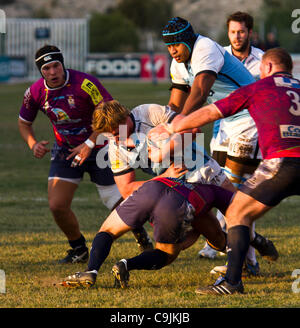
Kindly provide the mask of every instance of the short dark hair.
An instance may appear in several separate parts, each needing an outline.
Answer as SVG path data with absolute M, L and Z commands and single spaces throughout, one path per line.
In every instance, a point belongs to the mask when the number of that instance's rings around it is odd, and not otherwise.
M 229 28 L 229 25 L 230 21 L 244 22 L 246 27 L 247 27 L 248 31 L 253 29 L 253 22 L 254 22 L 253 18 L 250 14 L 243 12 L 238 11 L 230 15 L 227 19 L 227 28 Z
M 290 55 L 285 49 L 278 47 L 279 48 L 274 48 L 267 50 L 264 54 L 262 58 L 262 61 L 268 59 L 274 63 L 276 65 L 281 66 L 283 70 L 291 73 L 293 69 L 293 63 L 292 59 Z

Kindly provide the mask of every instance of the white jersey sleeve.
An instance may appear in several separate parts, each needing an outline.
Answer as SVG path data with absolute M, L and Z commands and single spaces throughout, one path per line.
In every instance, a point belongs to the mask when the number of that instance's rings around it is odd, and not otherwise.
M 210 39 L 205 37 L 199 36 L 194 46 L 194 47 L 191 59 L 191 68 L 195 77 L 199 72 L 208 71 L 213 71 L 217 75 L 221 70 L 224 64 L 224 49 L 217 44 L 217 43 Z
M 192 53 L 191 60 L 186 65 L 183 63 L 177 63 L 174 58 L 171 63 L 170 72 L 172 83 L 192 86 L 195 76 L 200 73 L 206 71 L 214 72 L 217 76 L 224 64 L 224 55 L 225 51 L 223 47 L 222 47 L 212 40 L 206 37 L 199 35 L 195 43 Z

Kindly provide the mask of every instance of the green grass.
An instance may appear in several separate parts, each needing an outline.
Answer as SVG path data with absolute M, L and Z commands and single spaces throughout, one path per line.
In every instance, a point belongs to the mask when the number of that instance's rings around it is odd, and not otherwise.
M 257 231 L 273 240 L 279 250 L 280 258 L 276 263 L 269 264 L 258 256 L 262 273 L 261 277 L 245 280 L 246 295 L 225 297 L 198 297 L 193 291 L 200 285 L 207 285 L 214 281 L 208 272 L 216 265 L 221 265 L 225 261 L 223 257 L 211 260 L 197 258 L 197 253 L 203 244 L 203 239 L 181 254 L 173 264 L 159 271 L 131 271 L 130 286 L 128 290 L 113 289 L 113 281 L 110 271 L 113 264 L 120 259 L 139 254 L 130 232 L 114 243 L 110 254 L 101 269 L 96 285 L 92 289 L 70 290 L 54 286 L 62 277 L 84 269 L 86 265 L 58 265 L 56 261 L 64 256 L 68 245 L 64 236 L 55 224 L 48 208 L 47 199 L 47 177 L 49 165 L 49 156 L 41 160 L 34 159 L 31 153 L 20 137 L 17 127 L 17 118 L 24 91 L 29 84 L 8 85 L 2 84 L 0 88 L 0 99 L 1 109 L 0 134 L 0 268 L 6 272 L 6 294 L 0 294 L 0 308 L 173 308 L 275 308 L 300 307 L 300 293 L 293 293 L 291 287 L 295 279 L 291 277 L 292 271 L 300 268 L 299 217 L 299 198 L 293 197 L 287 199 L 257 222 Z M 109 212 L 99 201 L 96 190 L 86 177 L 77 190 L 73 204 L 73 209 L 77 215 L 83 232 L 90 247 L 94 236 Z M 152 85 L 147 83 L 127 83 L 107 82 L 105 85 L 115 98 L 130 108 L 143 103 L 167 103 L 169 94 L 167 84 Z M 52 131 L 47 118 L 40 113 L 34 125 L 38 138 L 53 141 Z M 206 146 L 209 142 L 211 127 L 204 129 Z M 147 229 L 152 236 L 152 229 L 147 224 Z

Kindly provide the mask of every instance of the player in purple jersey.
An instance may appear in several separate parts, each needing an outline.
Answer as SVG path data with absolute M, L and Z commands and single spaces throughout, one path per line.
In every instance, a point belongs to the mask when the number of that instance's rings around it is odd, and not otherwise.
M 87 270 L 64 278 L 60 285 L 67 287 L 90 286 L 95 284 L 98 271 L 108 256 L 113 242 L 125 233 L 133 229 L 142 227 L 148 221 L 153 225 L 153 236 L 156 243 L 154 250 L 144 252 L 137 256 L 130 259 L 124 259 L 115 264 L 112 271 L 117 281 L 123 287 L 127 286 L 130 270 L 158 270 L 174 261 L 181 251 L 191 246 L 198 238 L 201 233 L 219 250 L 224 250 L 226 243 L 226 235 L 222 230 L 217 219 L 209 212 L 214 206 L 224 213 L 231 200 L 233 193 L 219 186 L 194 183 L 190 184 L 179 179 L 167 178 L 155 178 L 146 182 L 114 210 L 103 223 L 98 233 L 94 238 Z
M 196 111 L 181 120 L 165 128 L 171 133 L 191 128 L 198 127 L 223 117 L 229 116 L 246 107 L 256 123 L 259 137 L 259 143 L 263 156 L 263 160 L 254 173 L 241 187 L 234 197 L 225 214 L 228 231 L 227 253 L 228 257 L 228 267 L 225 277 L 216 281 L 215 285 L 197 289 L 198 294 L 213 294 L 220 295 L 238 293 L 243 293 L 244 289 L 241 277 L 242 267 L 249 245 L 250 238 L 249 233 L 249 228 L 253 222 L 279 203 L 283 199 L 292 195 L 300 195 L 300 87 L 300 81 L 292 77 L 293 63 L 291 57 L 284 49 L 276 48 L 267 51 L 263 56 L 260 68 L 261 74 L 261 79 L 253 84 L 244 87 L 234 92 L 226 98 Z
M 113 100 L 111 96 L 98 80 L 92 76 L 81 72 L 65 68 L 64 64 L 63 55 L 56 46 L 46 45 L 37 51 L 35 61 L 42 77 L 25 91 L 23 103 L 20 111 L 18 123 L 20 133 L 36 158 L 42 158 L 50 151 L 47 146 L 49 142 L 45 140 L 37 141 L 32 125 L 39 111 L 47 115 L 52 124 L 55 136 L 55 142 L 51 152 L 51 162 L 48 180 L 48 196 L 50 209 L 57 224 L 66 236 L 71 247 L 66 257 L 59 262 L 64 263 L 86 262 L 88 258 L 88 251 L 84 237 L 80 231 L 78 221 L 71 207 L 74 194 L 85 172 L 89 172 L 91 181 L 96 184 L 101 199 L 108 209 L 112 209 L 120 200 L 121 196 L 116 185 L 110 167 L 100 169 L 96 163 L 97 151 L 105 145 L 96 145 L 96 138 L 98 134 L 92 131 L 91 125 L 92 117 L 95 107 L 103 101 Z

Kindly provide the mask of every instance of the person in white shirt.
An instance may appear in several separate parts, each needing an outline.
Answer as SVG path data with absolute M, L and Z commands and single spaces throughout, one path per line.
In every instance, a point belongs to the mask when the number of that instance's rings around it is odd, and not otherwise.
M 162 36 L 170 54 L 173 58 L 170 69 L 171 79 L 171 92 L 168 105 L 178 113 L 186 115 L 203 106 L 206 102 L 211 103 L 224 98 L 232 92 L 242 86 L 255 82 L 255 79 L 243 64 L 240 59 L 226 51 L 223 47 L 211 39 L 195 33 L 190 23 L 182 18 L 176 17 L 169 20 L 162 32 Z M 216 160 L 221 167 L 225 168 L 233 183 L 240 183 L 243 179 L 243 175 L 251 173 L 255 170 L 260 160 L 256 160 L 259 150 L 257 140 L 257 132 L 256 125 L 246 109 L 241 112 L 225 119 L 220 120 L 214 123 L 213 137 L 210 145 L 212 158 Z M 200 257 L 214 258 L 217 253 L 206 244 L 199 253 Z M 220 217 L 220 223 L 225 224 L 224 220 Z
M 262 50 L 251 45 L 250 41 L 253 29 L 253 17 L 247 13 L 238 11 L 228 16 L 227 21 L 228 38 L 230 42 L 229 46 L 223 48 L 242 62 L 256 80 L 258 80 L 260 76 L 260 69 L 261 59 L 264 53 Z M 254 248 L 250 246 L 247 254 L 247 258 L 244 265 L 244 270 L 247 275 L 258 275 L 260 272 L 259 264 L 257 261 Z M 236 172 L 234 171 L 234 167 L 225 167 L 224 170 L 234 185 L 237 187 L 247 179 L 253 172 L 255 168 L 255 161 L 254 166 L 250 167 L 243 175 L 238 178 Z M 226 273 L 227 265 L 214 267 L 211 271 L 212 274 Z M 262 159 L 260 150 L 259 149 L 256 157 L 257 163 Z M 223 216 L 219 211 L 217 215 L 220 220 Z M 223 167 L 225 163 L 218 163 Z M 253 225 L 252 230 L 254 231 L 255 227 Z M 225 222 L 224 220 L 220 222 Z

